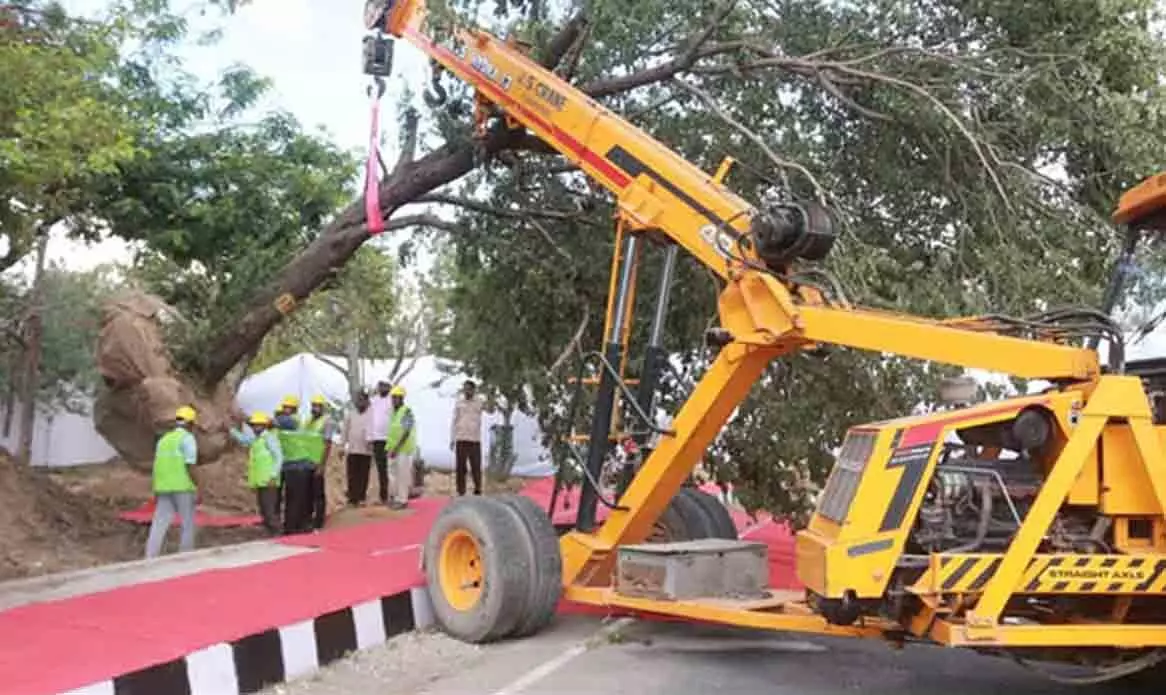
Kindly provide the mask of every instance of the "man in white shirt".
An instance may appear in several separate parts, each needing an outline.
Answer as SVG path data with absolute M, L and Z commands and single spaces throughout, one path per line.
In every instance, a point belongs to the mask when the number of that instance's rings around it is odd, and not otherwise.
M 468 379 L 463 386 L 462 397 L 455 402 L 451 426 L 451 448 L 455 456 L 457 496 L 464 496 L 466 491 L 467 466 L 472 474 L 475 495 L 480 495 L 482 488 L 481 453 L 481 430 L 482 404 L 475 396 L 476 384 Z
M 389 426 L 393 411 L 393 407 L 390 395 L 390 383 L 383 379 L 377 382 L 376 390 L 370 399 L 368 428 L 366 437 L 371 446 L 372 456 L 377 469 L 380 500 L 383 504 L 389 502 L 388 458 L 385 445 Z
M 361 389 L 354 397 L 354 408 L 347 415 L 343 424 L 342 437 L 345 447 L 347 491 L 347 500 L 349 505 L 358 506 L 364 503 L 367 495 L 372 456 L 368 435 L 371 414 L 369 409 L 370 399 L 368 393 Z

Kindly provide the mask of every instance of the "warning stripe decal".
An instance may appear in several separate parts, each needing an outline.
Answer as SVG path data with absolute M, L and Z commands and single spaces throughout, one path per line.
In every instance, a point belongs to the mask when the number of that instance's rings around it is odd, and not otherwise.
M 1017 585 L 1016 593 L 1038 594 L 1057 593 L 1128 594 L 1145 593 L 1166 593 L 1166 556 L 1148 555 L 1037 555 L 1030 559 Z M 933 555 L 929 567 L 912 589 L 915 593 L 975 593 L 981 591 L 998 570 L 1003 558 L 1000 554 Z

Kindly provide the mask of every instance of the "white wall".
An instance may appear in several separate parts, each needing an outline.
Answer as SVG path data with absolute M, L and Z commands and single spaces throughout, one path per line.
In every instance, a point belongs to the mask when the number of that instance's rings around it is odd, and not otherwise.
M 39 413 L 35 424 L 31 461 L 33 466 L 63 467 L 95 463 L 102 463 L 115 456 L 116 452 L 96 430 L 91 416 L 62 412 L 51 415 Z M 0 445 L 14 453 L 18 450 L 20 437 L 19 426 L 20 413 L 18 408 L 14 415 L 11 431 L 7 437 L 0 428 Z M 7 415 L 0 407 L 0 424 Z

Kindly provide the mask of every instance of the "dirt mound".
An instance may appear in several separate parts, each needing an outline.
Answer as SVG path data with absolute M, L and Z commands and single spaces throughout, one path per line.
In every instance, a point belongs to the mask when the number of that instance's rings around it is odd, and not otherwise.
M 82 567 L 102 563 L 106 553 L 99 540 L 117 533 L 116 500 L 78 496 L 60 485 L 46 473 L 16 465 L 6 452 L 0 452 L 0 573 L 0 579 L 40 574 L 70 567 Z
M 137 508 L 151 498 L 151 476 L 120 461 L 48 471 L 16 465 L 6 452 L 0 451 L 0 581 L 141 559 L 148 527 L 120 520 L 118 513 Z M 203 478 L 203 509 L 213 513 L 254 513 L 254 499 L 241 478 L 242 460 L 237 454 L 205 468 Z M 261 528 L 204 528 L 199 531 L 197 546 L 207 547 L 255 540 L 264 536 Z
M 193 404 L 199 415 L 194 431 L 199 443 L 200 460 L 205 462 L 218 460 L 229 445 L 228 428 L 233 399 L 229 389 L 221 388 L 213 394 L 199 393 L 177 374 L 165 345 L 164 325 L 183 321 L 175 310 L 156 297 L 136 290 L 122 293 L 110 299 L 102 306 L 102 319 L 95 359 L 104 383 L 95 402 L 93 415 L 96 428 L 118 452 L 122 458 L 140 470 L 148 470 L 152 459 L 157 435 L 169 425 L 177 408 L 185 404 Z

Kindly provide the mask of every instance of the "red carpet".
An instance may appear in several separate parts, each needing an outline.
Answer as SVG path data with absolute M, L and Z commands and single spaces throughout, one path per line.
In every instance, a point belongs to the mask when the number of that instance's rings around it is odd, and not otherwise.
M 447 498 L 423 498 L 410 501 L 412 513 L 398 518 L 330 530 L 317 534 L 308 534 L 280 539 L 283 544 L 304 547 L 312 547 L 329 551 L 375 555 L 405 548 L 416 549 L 424 540 L 434 519 L 447 502 Z
M 195 520 L 196 527 L 243 527 L 260 525 L 263 521 L 259 515 L 232 515 L 212 514 L 196 509 Z M 151 499 L 139 508 L 122 512 L 117 515 L 119 519 L 135 523 L 147 525 L 151 523 L 155 506 L 155 500 Z M 180 520 L 176 516 L 172 522 L 171 526 L 176 526 L 180 524 Z
M 105 592 L 25 606 L 0 613 L 0 690 L 7 695 L 40 695 L 60 692 L 173 659 L 209 645 L 311 618 L 340 608 L 421 585 L 417 556 L 433 519 L 448 499 L 425 499 L 412 502 L 413 513 L 401 518 L 283 539 L 284 544 L 317 548 L 317 552 L 251 566 L 214 570 L 179 578 L 133 585 Z M 737 513 L 735 518 L 743 537 L 766 541 L 770 548 L 771 581 L 777 587 L 797 587 L 793 572 L 793 539 L 787 528 L 763 518 L 756 523 Z M 549 480 L 535 482 L 524 492 L 546 509 L 552 486 Z M 577 491 L 555 513 L 573 520 Z
M 205 646 L 308 619 L 350 605 L 406 589 L 422 582 L 415 562 L 402 561 L 399 555 L 374 556 L 324 552 L 301 555 L 251 566 L 209 571 L 184 577 L 141 584 L 65 600 L 30 605 L 0 613 L 0 682 L 6 695 L 55 693 L 173 659 Z

